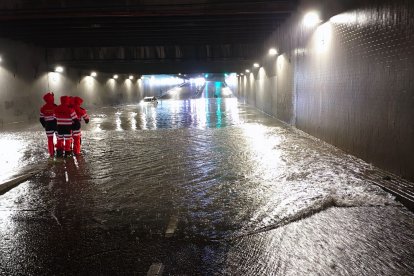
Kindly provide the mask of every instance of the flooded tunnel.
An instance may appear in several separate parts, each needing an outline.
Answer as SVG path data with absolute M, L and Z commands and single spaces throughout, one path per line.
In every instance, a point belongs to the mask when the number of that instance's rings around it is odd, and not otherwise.
M 407 0 L 387 1 L 383 0 L 345 1 L 304 0 L 222 1 L 209 0 L 157 1 L 41 1 L 8 0 L 0 3 L 0 268 L 1 275 L 414 275 L 414 261 L 414 85 L 412 81 L 414 64 L 414 4 Z M 50 115 L 43 107 L 45 93 L 54 93 L 54 104 Z M 61 96 L 83 99 L 82 110 L 74 101 L 70 107 Z M 46 121 L 55 122 L 52 130 Z M 48 148 L 48 133 L 53 149 Z

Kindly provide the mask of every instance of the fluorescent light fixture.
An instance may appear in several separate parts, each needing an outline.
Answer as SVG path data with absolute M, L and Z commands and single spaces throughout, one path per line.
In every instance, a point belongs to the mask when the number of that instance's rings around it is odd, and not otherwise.
M 306 14 L 305 15 L 303 20 L 303 24 L 308 27 L 313 27 L 320 23 L 321 21 L 321 20 L 318 13 L 315 11 L 311 11 Z
M 245 72 L 248 73 L 251 71 L 248 69 L 246 69 Z
M 113 74 L 113 79 L 118 79 L 118 75 L 116 73 L 114 76 Z
M 56 66 L 55 68 L 55 72 L 62 73 L 64 70 L 65 69 L 61 66 Z
M 133 80 L 134 76 L 132 75 L 130 75 L 129 78 L 131 80 Z
M 259 68 L 261 66 L 257 63 L 253 63 L 255 64 L 253 65 L 255 68 Z
M 97 73 L 95 72 L 91 72 L 90 76 L 95 77 L 97 76 Z
M 277 54 L 277 50 L 274 48 L 269 49 L 269 53 L 268 51 L 269 55 L 271 55 L 273 56 Z

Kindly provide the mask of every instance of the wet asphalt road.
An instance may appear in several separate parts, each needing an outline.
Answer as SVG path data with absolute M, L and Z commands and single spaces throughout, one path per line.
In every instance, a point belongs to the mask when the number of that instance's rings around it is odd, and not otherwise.
M 414 215 L 364 176 L 378 169 L 337 149 L 284 125 L 230 97 L 223 97 L 223 83 L 208 82 L 200 93 L 199 87 L 188 86 L 172 91 L 170 96 L 156 104 L 143 104 L 101 108 L 91 112 L 91 123 L 83 128 L 83 156 L 48 161 L 44 134 L 36 124 L 0 132 L 0 179 L 5 180 L 20 170 L 34 164 L 45 166 L 44 171 L 0 197 L 0 275 L 145 275 L 152 263 L 164 263 L 164 275 L 414 275 Z M 165 237 L 166 229 L 177 218 L 177 226 L 172 237 Z

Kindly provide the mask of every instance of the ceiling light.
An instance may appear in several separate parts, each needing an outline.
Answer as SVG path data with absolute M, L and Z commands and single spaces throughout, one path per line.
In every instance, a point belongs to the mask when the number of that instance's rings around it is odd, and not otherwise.
M 248 73 L 251 71 L 248 69 L 246 69 L 245 72 Z
M 97 76 L 97 73 L 95 72 L 91 72 L 90 76 L 95 77 Z
M 309 27 L 313 27 L 320 23 L 321 21 L 321 20 L 318 13 L 314 11 L 309 11 L 304 17 L 303 22 L 305 26 Z
M 268 51 L 269 55 L 273 55 L 272 56 L 277 54 L 277 50 L 274 48 L 269 49 L 269 53 Z
M 131 80 L 135 77 L 132 75 L 130 75 L 129 78 Z
M 65 69 L 61 66 L 56 66 L 55 68 L 55 72 L 62 73 L 64 70 Z
M 259 68 L 261 66 L 257 63 L 253 63 L 255 64 L 253 65 L 255 68 Z
M 113 77 L 113 79 L 118 79 L 118 75 L 116 73 Z

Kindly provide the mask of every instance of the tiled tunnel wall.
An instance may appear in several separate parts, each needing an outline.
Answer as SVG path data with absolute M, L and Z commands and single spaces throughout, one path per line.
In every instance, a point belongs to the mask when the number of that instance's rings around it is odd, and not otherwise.
M 281 55 L 276 58 L 264 56 L 261 69 L 239 78 L 239 96 L 260 109 L 308 133 L 380 167 L 402 176 L 410 180 L 414 180 L 414 6 L 412 1 L 378 1 L 370 4 L 362 2 L 356 7 L 337 13 L 314 28 L 307 28 L 303 26 L 301 13 L 297 14 L 269 39 L 268 46 L 276 44 Z M 272 104 L 271 108 L 265 104 L 270 98 Z

